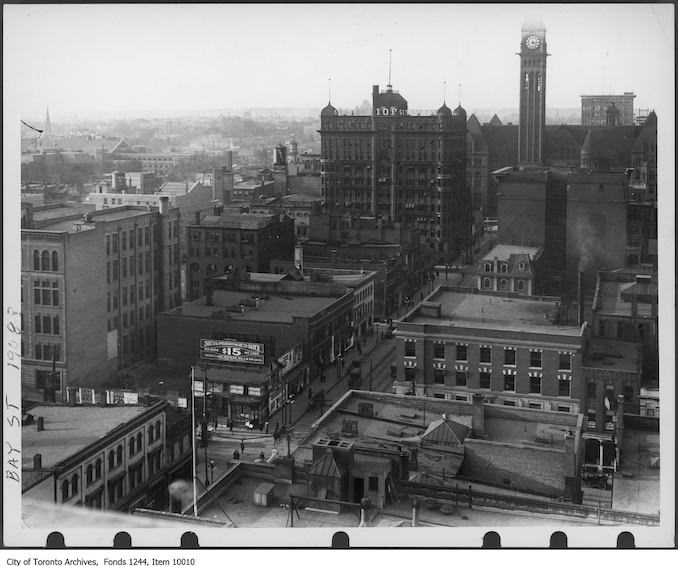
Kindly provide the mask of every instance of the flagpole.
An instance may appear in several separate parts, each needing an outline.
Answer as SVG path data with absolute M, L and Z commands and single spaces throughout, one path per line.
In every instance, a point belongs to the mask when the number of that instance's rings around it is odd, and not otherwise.
M 192 419 L 192 429 L 191 433 L 193 458 L 192 459 L 192 474 L 193 496 L 193 512 L 195 517 L 198 517 L 197 508 L 197 497 L 196 474 L 197 474 L 196 467 L 196 453 L 195 406 L 195 400 L 194 396 L 195 390 L 195 386 L 194 365 L 191 368 L 191 391 L 192 409 L 191 413 Z

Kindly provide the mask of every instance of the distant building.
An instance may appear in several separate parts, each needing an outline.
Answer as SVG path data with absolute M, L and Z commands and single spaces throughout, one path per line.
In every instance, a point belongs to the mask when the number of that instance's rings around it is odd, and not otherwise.
M 202 216 L 197 212 L 194 219 L 187 224 L 187 266 L 187 287 L 189 300 L 193 300 L 205 294 L 204 279 L 231 272 L 234 268 L 246 272 L 269 272 L 269 262 L 273 259 L 287 256 L 292 258 L 295 242 L 294 221 L 288 216 L 244 214 L 230 214 Z
M 581 99 L 581 124 L 585 126 L 626 125 L 634 125 L 634 101 L 635 96 L 633 92 L 626 92 L 620 95 L 580 95 Z M 617 124 L 608 124 L 608 110 L 613 104 L 619 115 Z
M 169 502 L 168 485 L 175 479 L 190 477 L 191 433 L 190 419 L 183 418 L 161 401 L 148 406 L 85 406 L 39 405 L 27 410 L 32 420 L 22 427 L 22 450 L 24 461 L 30 463 L 22 468 L 22 495 L 27 499 L 103 510 L 128 512 L 139 506 L 166 509 Z M 181 450 L 174 450 L 178 442 Z
M 513 292 L 522 295 L 531 295 L 536 294 L 537 286 L 535 282 L 537 278 L 539 261 L 543 252 L 542 248 L 503 244 L 498 244 L 479 262 L 478 283 L 476 287 L 480 290 Z
M 387 222 L 399 223 L 405 228 L 418 230 L 422 242 L 435 252 L 437 262 L 450 261 L 463 254 L 469 255 L 472 248 L 472 228 L 471 195 L 466 184 L 466 113 L 460 105 L 453 112 L 444 103 L 436 114 L 425 116 L 409 115 L 407 101 L 388 84 L 386 90 L 380 91 L 378 85 L 373 85 L 373 110 L 370 116 L 340 115 L 330 103 L 321 112 L 321 144 L 322 166 L 321 175 L 325 212 L 344 217 L 376 216 Z
M 310 236 L 310 219 L 312 214 L 320 212 L 321 197 L 304 194 L 290 194 L 283 196 L 273 197 L 263 200 L 259 203 L 253 202 L 250 206 L 250 211 L 254 214 L 269 214 L 274 213 L 287 215 L 294 220 L 296 238 L 299 243 L 308 240 Z
M 21 245 L 22 253 L 21 274 L 23 331 L 22 342 L 22 387 L 25 393 L 53 400 L 65 400 L 66 387 L 74 385 L 96 386 L 115 377 L 118 371 L 138 361 L 155 357 L 155 320 L 158 313 L 179 304 L 180 274 L 180 217 L 178 209 L 170 209 L 167 199 L 161 201 L 159 211 L 150 211 L 145 208 L 124 206 L 94 212 L 91 206 L 56 205 L 26 210 L 22 222 Z
M 488 402 L 525 408 L 578 413 L 585 397 L 582 367 L 588 330 L 587 325 L 572 322 L 557 300 L 533 297 L 520 297 L 514 294 L 466 292 L 442 286 L 423 303 L 394 324 L 396 328 L 396 392 L 448 399 L 470 400 L 473 393 L 483 393 Z

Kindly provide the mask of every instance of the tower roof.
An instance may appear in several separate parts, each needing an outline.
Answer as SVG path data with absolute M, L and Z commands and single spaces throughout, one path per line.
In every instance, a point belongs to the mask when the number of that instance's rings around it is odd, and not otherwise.
M 442 106 L 438 109 L 437 114 L 437 116 L 441 117 L 443 116 L 447 117 L 448 116 L 452 116 L 452 112 L 449 107 L 448 108 L 444 101 Z
M 334 116 L 338 114 L 338 111 L 328 102 L 327 106 L 321 110 L 321 116 Z
M 463 107 L 459 104 L 455 109 L 453 113 L 453 115 L 458 116 L 462 116 L 460 115 L 466 116 L 466 112 Z
M 541 31 L 545 32 L 546 29 L 541 19 L 537 17 L 527 17 L 524 21 L 522 26 L 521 31 L 525 32 L 532 31 Z

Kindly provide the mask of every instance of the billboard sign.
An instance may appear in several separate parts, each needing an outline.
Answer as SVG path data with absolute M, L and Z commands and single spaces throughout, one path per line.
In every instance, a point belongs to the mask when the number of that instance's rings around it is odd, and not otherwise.
M 243 363 L 264 364 L 264 344 L 258 343 L 248 343 L 231 340 L 209 339 L 200 339 L 200 351 L 201 359 L 206 360 L 211 360 L 223 362 L 234 362 Z
M 303 349 L 301 344 L 297 344 L 296 346 L 283 354 L 277 361 L 281 364 L 280 377 L 286 374 L 299 364 L 303 359 Z

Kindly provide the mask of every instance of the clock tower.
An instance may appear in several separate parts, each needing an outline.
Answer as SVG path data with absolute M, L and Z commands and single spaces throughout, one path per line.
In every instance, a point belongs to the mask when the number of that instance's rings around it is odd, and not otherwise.
M 546 61 L 548 56 L 545 36 L 546 30 L 542 22 L 530 21 L 525 21 L 522 27 L 522 37 L 520 49 L 520 85 L 519 108 L 519 133 L 518 137 L 519 153 L 519 165 L 542 165 L 543 143 L 545 117 Z

